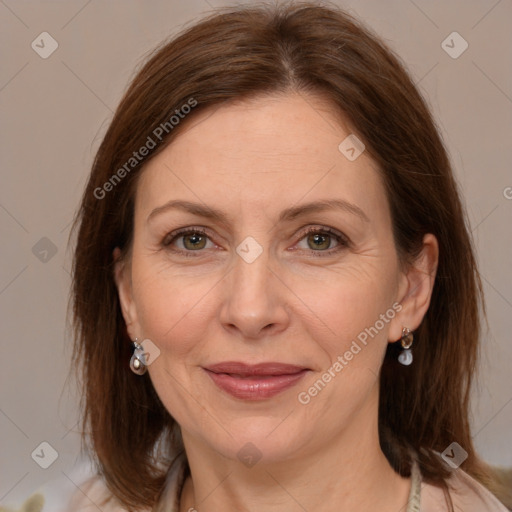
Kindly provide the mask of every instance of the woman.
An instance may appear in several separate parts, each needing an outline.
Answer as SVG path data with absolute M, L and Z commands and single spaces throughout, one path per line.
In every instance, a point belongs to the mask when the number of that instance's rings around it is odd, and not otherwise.
M 84 423 L 101 474 L 78 492 L 70 510 L 262 510 L 506 511 L 489 489 L 502 496 L 496 477 L 474 452 L 468 418 L 469 391 L 477 360 L 481 286 L 465 218 L 446 152 L 427 107 L 397 57 L 375 36 L 344 12 L 314 3 L 273 7 L 252 6 L 221 11 L 192 26 L 154 53 L 132 82 L 98 151 L 76 223 L 78 230 L 73 276 L 77 363 L 82 369 L 85 388 Z

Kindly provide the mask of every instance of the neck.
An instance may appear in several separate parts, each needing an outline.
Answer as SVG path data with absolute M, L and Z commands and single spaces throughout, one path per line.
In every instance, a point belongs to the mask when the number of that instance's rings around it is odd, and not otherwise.
M 285 461 L 259 462 L 249 469 L 238 460 L 229 459 L 210 449 L 183 433 L 183 439 L 192 476 L 185 482 L 180 503 L 180 512 L 195 510 L 199 512 L 210 510 L 238 510 L 274 512 L 295 512 L 301 509 L 306 511 L 329 512 L 344 510 L 375 510 L 395 512 L 406 509 L 411 480 L 400 477 L 390 466 L 379 446 L 377 413 L 369 420 L 368 414 L 361 411 L 358 415 L 362 421 L 355 418 L 347 428 L 328 441 L 314 446 L 310 443 Z

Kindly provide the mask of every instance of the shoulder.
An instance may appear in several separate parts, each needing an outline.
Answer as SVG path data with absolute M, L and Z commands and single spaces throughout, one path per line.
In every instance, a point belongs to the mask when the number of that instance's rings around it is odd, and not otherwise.
M 448 482 L 451 498 L 453 502 L 455 512 L 508 512 L 508 510 L 488 489 L 462 470 L 458 469 L 453 472 Z M 437 512 L 446 510 L 446 503 L 443 491 L 441 488 L 423 482 L 421 492 L 421 512 Z
M 65 512 L 99 512 L 127 512 L 108 489 L 104 481 L 99 475 L 95 474 L 78 487 L 76 491 L 73 495 Z M 175 512 L 179 510 L 179 501 L 181 489 L 184 481 L 187 475 L 187 469 L 186 456 L 182 453 L 175 457 L 168 470 L 164 492 L 161 501 L 152 509 L 142 509 L 138 512 L 150 512 L 150 510 L 157 512 Z
M 119 504 L 112 495 L 106 486 L 102 478 L 96 475 L 90 478 L 82 484 L 77 489 L 71 497 L 66 512 L 97 512 L 98 509 L 104 512 L 126 512 L 126 509 Z
M 55 477 L 47 480 L 32 489 L 29 495 L 13 494 L 11 504 L 0 504 L 0 512 L 76 512 L 93 510 L 98 512 L 98 505 L 108 497 L 109 493 L 106 486 L 97 474 L 91 459 L 82 454 L 75 461 L 73 465 Z M 116 508 L 109 504 L 104 508 L 105 512 L 124 512 L 121 507 Z

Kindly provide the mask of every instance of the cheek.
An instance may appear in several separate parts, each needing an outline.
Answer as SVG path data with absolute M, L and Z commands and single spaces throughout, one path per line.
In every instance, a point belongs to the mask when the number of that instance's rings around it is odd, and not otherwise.
M 352 340 L 359 340 L 364 347 L 364 341 L 381 340 L 385 345 L 388 326 L 396 312 L 393 305 L 396 288 L 396 271 L 391 260 L 388 266 L 383 260 L 378 263 L 376 259 L 365 263 L 363 257 L 359 262 L 348 265 L 335 271 L 324 271 L 309 275 L 296 275 L 290 278 L 290 287 L 299 299 L 296 312 L 298 317 L 303 319 L 305 328 L 309 330 L 309 336 L 319 344 L 330 357 L 331 361 L 350 347 Z
M 134 266 L 132 277 L 134 294 L 141 333 L 144 337 L 152 340 L 161 350 L 166 352 L 174 359 L 178 359 L 193 350 L 198 350 L 198 341 L 207 331 L 207 327 L 211 324 L 212 304 L 215 294 L 215 286 L 218 279 L 214 279 L 211 274 L 192 277 L 161 270 L 141 261 L 140 267 Z
M 377 253 L 352 254 L 336 267 L 283 264 L 279 271 L 283 284 L 279 290 L 274 290 L 282 304 L 289 310 L 290 332 L 301 333 L 302 342 L 314 344 L 330 357 L 331 361 L 347 350 L 353 340 L 368 341 L 386 338 L 388 322 L 379 319 L 389 320 L 386 313 L 392 306 L 396 280 L 396 266 L 390 251 Z M 188 357 L 192 363 L 194 357 L 205 356 L 208 349 L 214 348 L 207 343 L 221 327 L 218 323 L 218 312 L 231 294 L 225 289 L 231 281 L 223 279 L 223 272 L 196 266 L 194 272 L 177 270 L 162 262 L 161 255 L 148 255 L 140 252 L 140 257 L 134 257 L 132 267 L 133 290 L 138 317 L 140 334 L 149 339 L 168 355 L 167 361 L 173 364 Z M 326 358 L 322 364 L 330 363 Z

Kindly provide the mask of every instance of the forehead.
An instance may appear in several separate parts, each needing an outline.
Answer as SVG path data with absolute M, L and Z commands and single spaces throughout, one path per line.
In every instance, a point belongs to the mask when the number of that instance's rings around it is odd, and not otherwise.
M 277 212 L 301 201 L 336 198 L 355 201 L 363 210 L 386 209 L 386 201 L 379 173 L 373 161 L 365 152 L 351 162 L 338 147 L 351 134 L 349 124 L 345 122 L 332 104 L 319 97 L 301 94 L 267 96 L 216 106 L 195 114 L 187 123 L 184 130 L 160 153 L 146 165 L 138 185 L 136 207 L 140 215 L 147 216 L 152 209 L 172 199 L 185 199 L 235 211 L 237 216 L 273 211 Z

